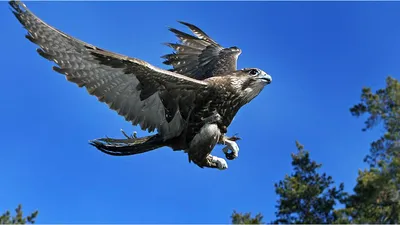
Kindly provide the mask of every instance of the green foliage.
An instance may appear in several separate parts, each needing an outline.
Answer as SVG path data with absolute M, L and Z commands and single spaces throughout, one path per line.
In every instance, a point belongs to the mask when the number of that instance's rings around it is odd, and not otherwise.
M 252 217 L 250 213 L 246 213 L 242 214 L 243 213 L 238 213 L 235 211 L 231 214 L 232 224 L 264 224 L 263 219 L 263 217 L 261 213 L 258 214 L 254 217 Z
M 35 222 L 35 220 L 38 214 L 38 211 L 31 213 L 31 215 L 24 217 L 23 214 L 22 209 L 22 205 L 18 205 L 18 206 L 15 210 L 16 214 L 15 216 L 11 216 L 11 212 L 7 211 L 2 215 L 0 217 L 0 224 L 28 224 L 26 223 L 34 224 Z
M 350 109 L 351 113 L 355 116 L 360 116 L 364 114 L 368 114 L 364 131 L 373 128 L 379 124 L 384 126 L 385 134 L 376 141 L 371 144 L 370 154 L 365 159 L 372 167 L 368 170 L 360 171 L 357 180 L 357 184 L 354 190 L 355 193 L 349 198 L 346 204 L 345 214 L 352 219 L 354 223 L 400 223 L 400 83 L 394 78 L 388 77 L 386 80 L 386 88 L 377 90 L 374 95 L 369 88 L 363 88 L 361 98 L 361 102 Z
M 315 224 L 326 223 L 333 223 L 337 217 L 334 208 L 337 202 L 342 202 L 347 194 L 343 191 L 344 185 L 340 183 L 339 188 L 333 187 L 333 182 L 332 177 L 328 176 L 324 173 L 322 175 L 317 172 L 321 165 L 310 159 L 309 152 L 305 150 L 303 146 L 297 142 L 296 143 L 298 150 L 297 154 L 292 154 L 292 165 L 294 168 L 294 172 L 291 176 L 286 175 L 284 179 L 275 185 L 276 192 L 279 197 L 276 214 L 277 218 L 273 223 L 281 223 L 285 224 L 292 223 L 311 223 Z
M 400 83 L 395 79 L 389 76 L 386 80 L 386 88 L 380 89 L 373 93 L 370 88 L 362 88 L 361 102 L 350 109 L 350 111 L 354 116 L 358 117 L 365 114 L 368 114 L 368 118 L 365 122 L 366 125 L 363 131 L 369 130 L 373 128 L 378 124 L 382 124 L 386 132 L 382 137 L 372 143 L 370 153 L 365 159 L 372 167 L 376 166 L 378 162 L 383 161 L 388 164 L 394 157 L 399 157 L 400 147 Z
M 400 176 L 400 161 L 396 159 L 396 171 L 394 171 L 388 167 L 385 166 L 379 169 L 375 168 L 359 172 L 359 176 L 357 180 L 357 184 L 354 190 L 355 194 L 351 196 L 348 200 L 345 211 L 347 215 L 351 217 L 353 223 L 399 223 L 400 221 L 400 198 L 399 194 Z M 393 174 L 395 174 L 395 179 L 393 179 Z

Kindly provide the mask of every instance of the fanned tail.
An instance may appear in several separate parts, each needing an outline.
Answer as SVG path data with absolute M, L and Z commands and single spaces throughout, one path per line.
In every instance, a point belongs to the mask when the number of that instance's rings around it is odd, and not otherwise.
M 154 150 L 159 148 L 165 146 L 165 143 L 162 137 L 156 134 L 154 135 L 138 138 L 119 139 L 107 138 L 101 138 L 90 141 L 89 143 L 105 154 L 116 156 L 126 156 L 131 155 L 138 154 Z

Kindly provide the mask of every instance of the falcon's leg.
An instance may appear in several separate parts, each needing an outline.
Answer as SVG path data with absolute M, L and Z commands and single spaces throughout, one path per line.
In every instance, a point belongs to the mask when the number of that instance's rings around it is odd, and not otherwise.
M 211 152 L 217 143 L 220 138 L 221 134 L 220 129 L 219 131 L 218 125 L 214 124 L 207 124 L 202 127 L 200 131 L 193 139 L 190 144 L 189 149 L 185 150 L 188 154 L 189 158 L 189 162 L 192 161 L 200 167 L 217 168 L 223 170 L 228 168 L 226 161 L 224 159 L 220 158 L 210 155 Z
M 219 142 L 219 144 L 222 144 L 227 145 L 222 149 L 225 154 L 225 155 L 228 160 L 232 160 L 238 157 L 239 149 L 239 148 L 236 142 L 232 140 L 228 140 L 230 139 L 224 135 Z M 228 151 L 231 150 L 231 152 Z
M 223 135 L 221 139 L 221 140 L 217 143 L 227 145 L 222 149 L 225 154 L 225 156 L 228 160 L 232 160 L 238 157 L 239 148 L 235 140 L 239 140 L 240 138 L 234 136 L 230 138 L 229 138 L 224 135 Z M 216 123 L 217 123 L 221 122 L 222 116 L 216 112 L 213 115 L 208 117 L 202 120 L 207 124 Z M 220 126 L 219 128 L 221 133 L 225 134 L 227 132 L 226 127 L 221 128 Z M 231 150 L 231 152 L 228 151 Z

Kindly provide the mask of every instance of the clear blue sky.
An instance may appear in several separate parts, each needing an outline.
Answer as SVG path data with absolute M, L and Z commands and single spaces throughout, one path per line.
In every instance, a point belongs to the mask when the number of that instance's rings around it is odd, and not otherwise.
M 238 133 L 243 139 L 239 143 L 241 149 L 239 158 L 229 162 L 229 169 L 225 171 L 202 169 L 188 163 L 186 154 L 165 149 L 130 157 L 112 157 L 99 152 L 88 144 L 88 140 L 104 136 L 121 137 L 120 128 L 130 132 L 138 129 L 81 89 L 65 80 L 63 76 L 52 71 L 52 63 L 42 58 L 35 52 L 36 46 L 23 37 L 26 32 L 11 13 L 6 2 L 0 2 L 0 16 L 2 52 L 1 60 L 2 70 L 0 78 L 1 126 L 1 139 L 0 164 L 3 168 L 0 197 L 1 201 L 0 210 L 12 209 L 21 202 L 27 211 L 40 209 L 39 223 L 228 223 L 233 210 L 263 213 L 267 222 L 274 218 L 276 197 L 273 184 L 292 172 L 290 153 L 296 152 L 295 140 L 299 140 L 311 153 L 312 158 L 323 164 L 323 169 L 338 182 L 345 182 L 346 190 L 352 190 L 359 169 L 367 166 L 361 161 L 369 149 L 369 143 L 377 137 L 381 131 L 362 133 L 363 120 L 354 118 L 349 114 L 349 107 L 358 102 L 362 86 L 383 87 L 386 76 L 390 74 L 398 78 L 400 73 L 399 55 L 400 49 L 400 2 L 162 2 L 30 2 L 26 5 L 42 19 L 59 29 L 94 45 L 144 60 L 163 68 L 161 56 L 171 52 L 162 42 L 176 42 L 175 36 L 167 30 L 168 26 L 183 28 L 176 20 L 183 20 L 197 25 L 223 46 L 239 46 L 243 52 L 239 59 L 238 67 L 259 67 L 272 75 L 273 81 L 253 102 L 241 109 L 229 130 L 230 134 Z M 219 146 L 213 153 L 222 156 Z

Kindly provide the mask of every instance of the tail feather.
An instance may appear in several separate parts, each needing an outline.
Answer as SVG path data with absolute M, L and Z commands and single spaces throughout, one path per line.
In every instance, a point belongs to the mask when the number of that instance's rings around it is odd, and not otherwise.
M 159 148 L 165 146 L 165 142 L 164 142 L 163 138 L 158 135 L 153 135 L 139 138 L 125 139 L 101 138 L 90 141 L 89 144 L 95 147 L 102 152 L 109 155 L 118 156 L 126 156 L 131 155 L 138 154 L 154 150 Z

